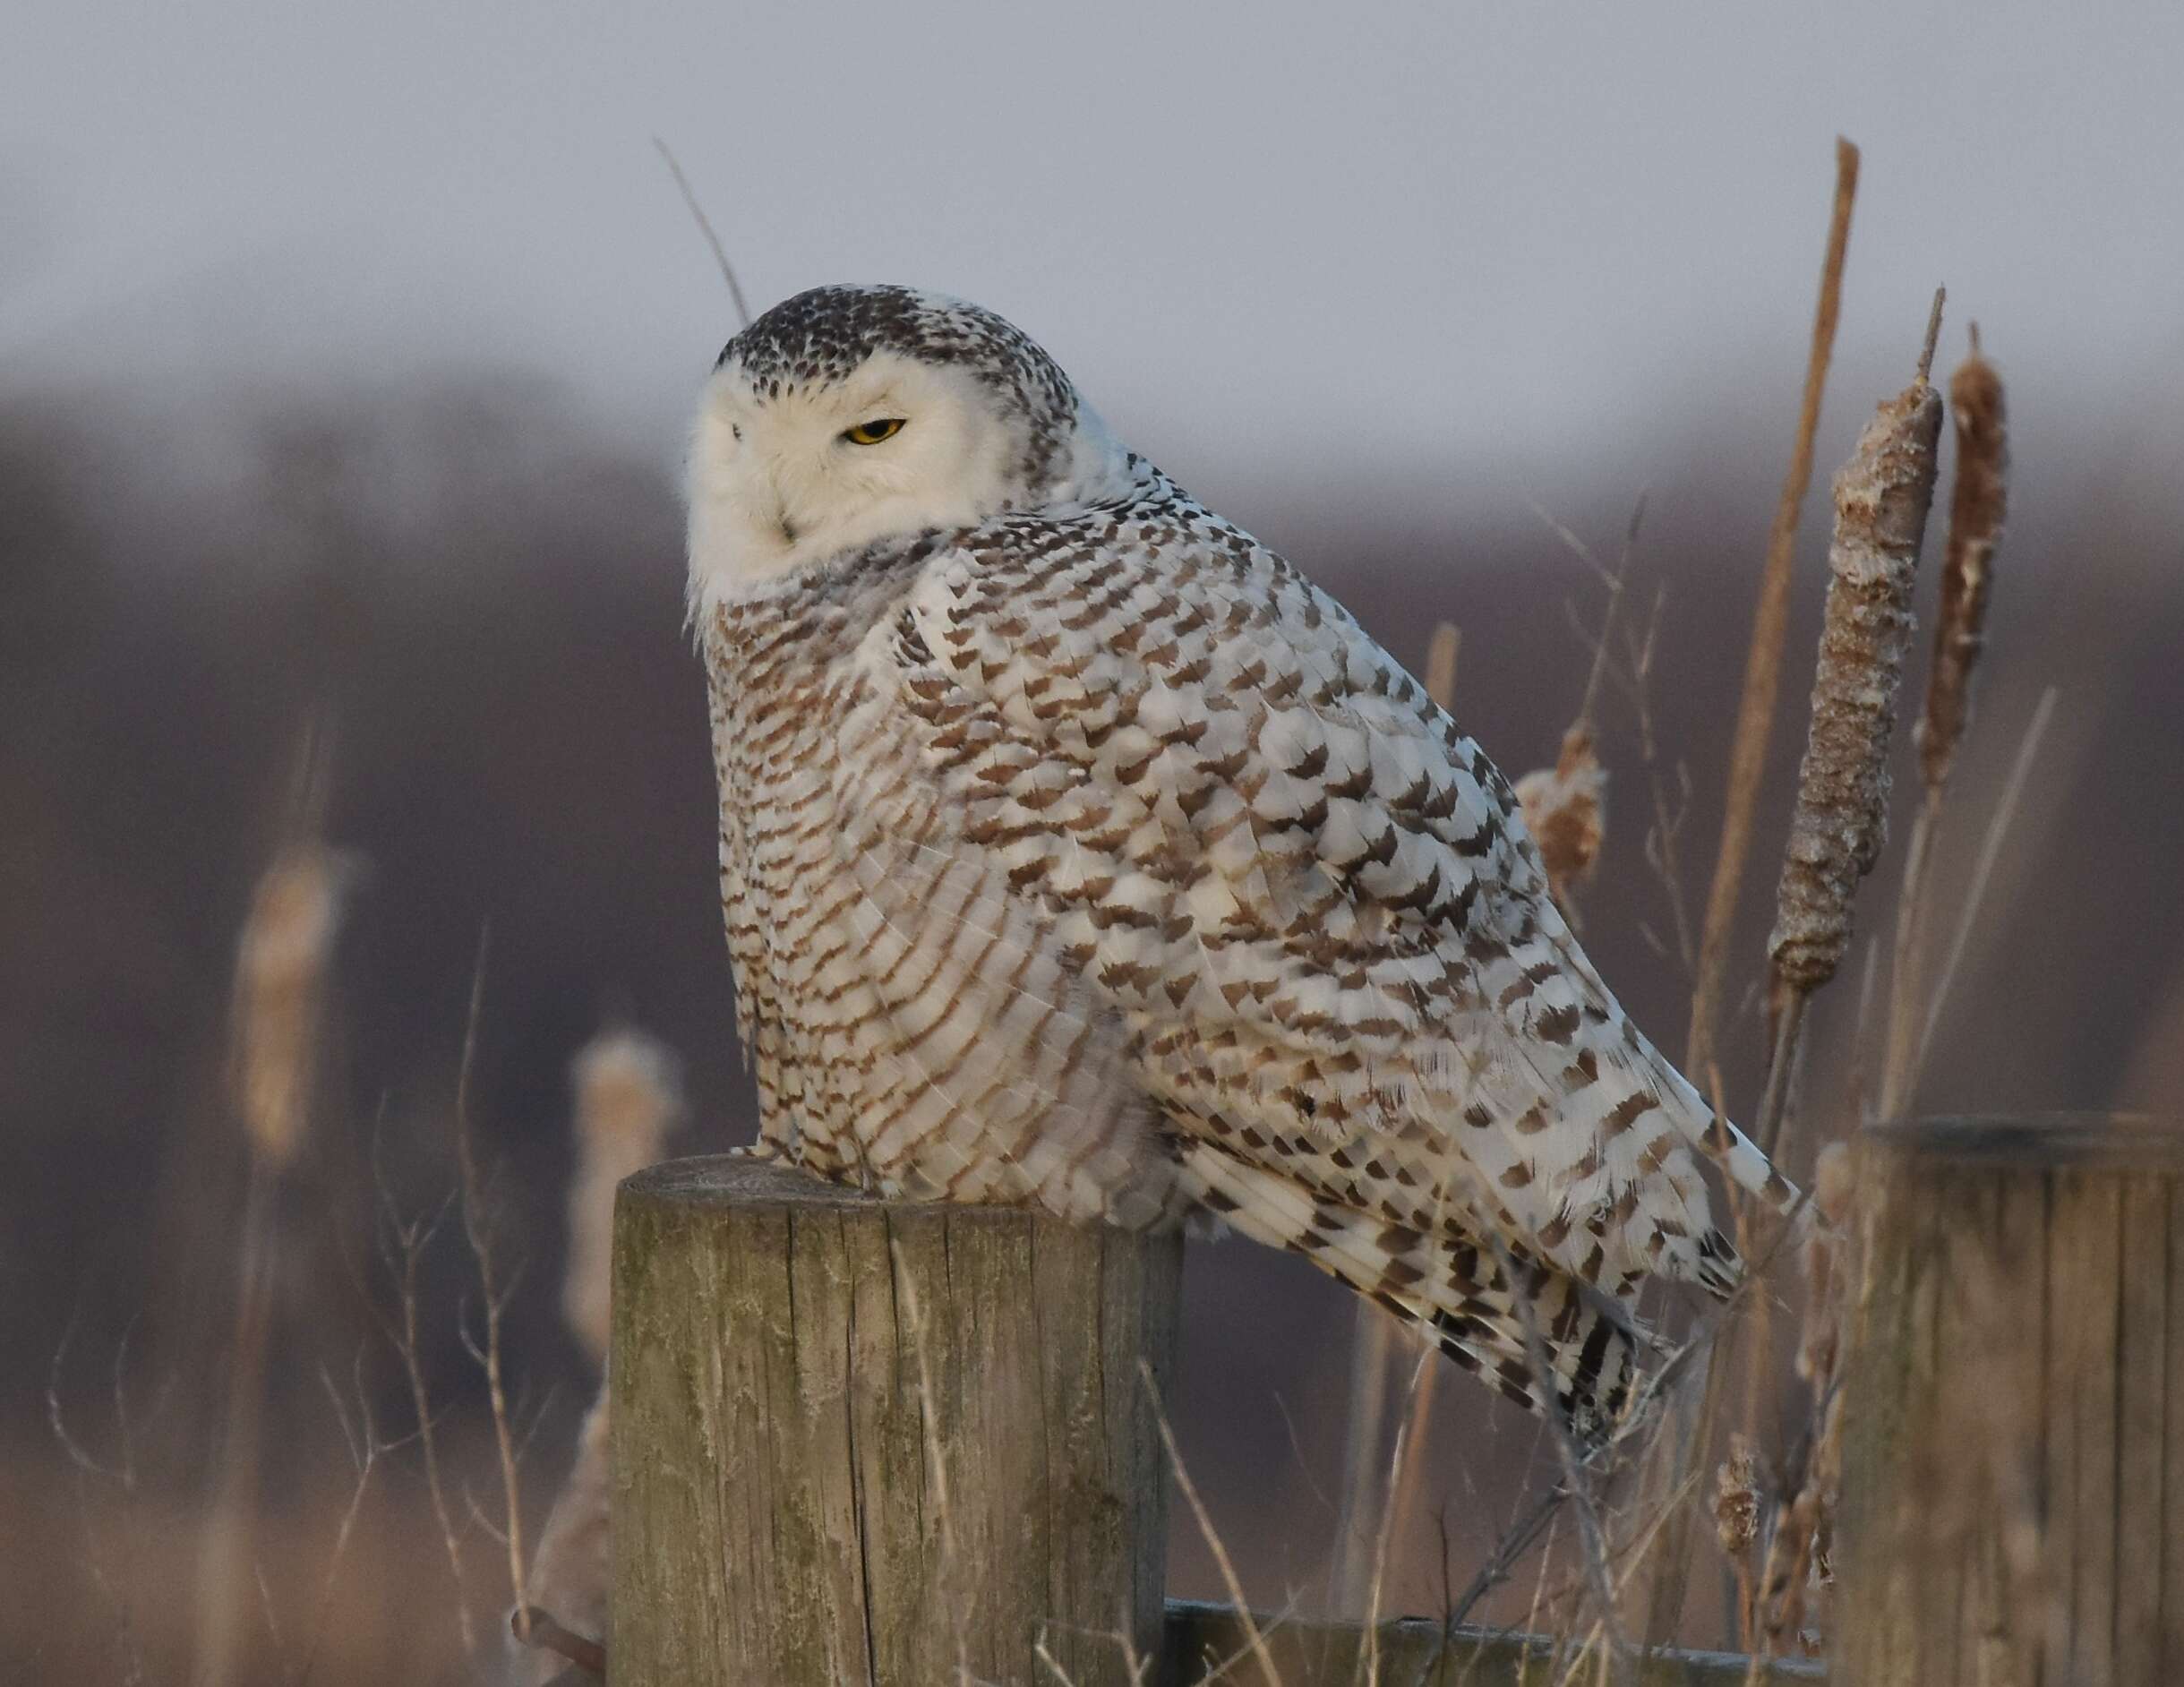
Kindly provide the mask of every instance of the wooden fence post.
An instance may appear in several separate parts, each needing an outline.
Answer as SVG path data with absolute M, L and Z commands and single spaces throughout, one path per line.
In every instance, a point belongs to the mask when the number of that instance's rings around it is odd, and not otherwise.
M 1165 1396 L 1174 1375 L 1181 1238 L 1135 1237 L 1018 1211 L 886 1203 L 790 1170 L 723 1157 L 670 1161 L 622 1184 L 615 1219 L 612 1377 L 614 1587 L 609 1659 L 614 1687 L 927 1687 L 957 1681 L 1118 1687 L 1131 1680 L 1122 1638 L 1143 1658 L 1161 1648 L 1168 1475 L 1143 1360 Z
M 1846 1384 L 1834 1669 L 1837 1687 L 2119 1687 L 2184 1682 L 2184 1130 L 2105 1118 L 1940 1122 L 1868 1131 L 1858 1149 L 1868 1262 Z

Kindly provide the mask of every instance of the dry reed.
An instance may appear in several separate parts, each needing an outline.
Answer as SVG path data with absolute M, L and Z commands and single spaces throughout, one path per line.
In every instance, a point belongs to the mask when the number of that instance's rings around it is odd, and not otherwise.
M 1713 1058 L 1713 1020 L 1726 977 L 1728 940 L 1750 851 L 1760 784 L 1780 684 L 1796 532 L 1812 468 L 1815 436 L 1840 306 L 1841 286 L 1859 165 L 1858 149 L 1838 137 L 1833 207 L 1793 455 L 1770 530 L 1731 755 L 1721 842 L 1700 933 L 1685 1070 L 1696 1075 L 1706 1072 Z
M 1694 1083 L 1715 1089 L 1714 1023 L 1726 977 L 1729 940 L 1751 844 L 1760 787 L 1780 685 L 1797 530 L 1812 470 L 1818 424 L 1837 321 L 1860 158 L 1856 146 L 1838 136 L 1830 218 L 1793 449 L 1768 539 L 1728 767 L 1720 843 L 1693 956 L 1693 987 L 1684 1067 Z M 1645 1636 L 1649 1642 L 1666 1640 L 1681 1623 L 1692 1551 L 1691 1520 L 1679 1511 L 1670 1516 L 1662 1536 L 1657 1572 L 1648 1598 Z M 1663 1465 L 1670 1494 L 1684 1488 L 1719 1404 L 1719 1369 L 1710 1350 L 1696 1422 L 1678 1441 Z

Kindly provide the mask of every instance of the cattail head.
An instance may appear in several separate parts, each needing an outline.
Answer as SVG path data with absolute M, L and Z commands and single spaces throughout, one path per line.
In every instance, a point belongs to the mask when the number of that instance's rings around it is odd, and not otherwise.
M 1793 829 L 1786 852 L 1770 948 L 1778 979 L 1795 991 L 1811 992 L 1832 977 L 1850 943 L 1852 901 L 1857 880 L 1871 869 L 1884 842 L 1890 782 L 1888 755 L 1912 627 L 1911 588 L 1935 480 L 1941 400 L 1923 372 L 1911 387 L 1882 405 L 1834 483 L 1836 521 L 1829 557 L 1831 577 Z
M 1717 1469 L 1714 1509 L 1717 1541 L 1724 1554 L 1734 1561 L 1750 1550 L 1759 1537 L 1764 1496 L 1764 1483 L 1756 1451 L 1745 1436 L 1733 1435 L 1731 1453 Z
M 639 1032 L 619 1031 L 602 1033 L 579 1052 L 572 1066 L 577 1166 L 569 1200 L 570 1245 L 563 1297 L 564 1315 L 570 1329 L 595 1361 L 604 1363 L 609 1345 L 612 1209 L 615 1187 L 623 1177 L 660 1160 L 684 1112 L 679 1061 L 664 1045 Z
M 1998 371 L 1981 355 L 1975 328 L 1972 353 L 1950 377 L 1949 396 L 1957 447 L 1932 663 L 1923 715 L 1915 731 L 1925 786 L 1937 792 L 1945 782 L 1971 714 L 1971 681 L 1982 650 L 1993 561 L 2002 534 L 2007 509 L 2008 442 L 2005 391 Z
M 1569 894 L 1590 878 L 1604 841 L 1606 772 L 1598 759 L 1590 727 L 1581 719 L 1565 732 L 1555 766 L 1528 772 L 1513 786 L 1527 827 L 1540 849 L 1554 898 L 1567 909 Z
M 274 1170 L 289 1165 L 300 1146 L 309 1111 L 324 981 L 339 928 L 343 902 L 355 877 L 355 860 L 313 841 L 285 849 L 259 880 L 239 942 L 236 981 L 234 1081 L 236 1102 L 254 1154 Z

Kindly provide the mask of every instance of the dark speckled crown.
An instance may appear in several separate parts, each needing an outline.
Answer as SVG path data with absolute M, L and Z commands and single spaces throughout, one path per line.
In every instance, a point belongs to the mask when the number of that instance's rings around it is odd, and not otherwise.
M 904 287 L 835 285 L 807 290 L 773 306 L 727 343 L 715 367 L 735 366 L 761 402 L 796 390 L 840 382 L 876 353 L 891 352 L 917 361 L 965 371 L 983 384 L 1024 425 L 1027 438 L 1021 470 L 1028 488 L 1041 486 L 1055 476 L 1066 455 L 1065 442 L 1075 425 L 1078 398 L 1066 374 L 1036 342 L 999 315 L 973 304 Z

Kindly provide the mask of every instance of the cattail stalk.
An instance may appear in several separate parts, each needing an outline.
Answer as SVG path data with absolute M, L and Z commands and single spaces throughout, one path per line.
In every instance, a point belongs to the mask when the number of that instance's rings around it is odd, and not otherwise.
M 2008 442 L 2005 392 L 1999 373 L 1981 354 L 1975 326 L 1971 354 L 1951 377 L 1949 390 L 1957 447 L 1933 655 L 1923 717 L 1914 729 L 1925 794 L 1912 831 L 1896 929 L 1889 1040 L 1880 1094 L 1880 1116 L 1897 1118 L 1910 1100 L 1920 1066 L 1920 1001 L 1933 850 L 1948 781 L 1972 713 L 1972 680 L 1984 646 L 1984 629 L 1992 572 L 2007 511 Z

